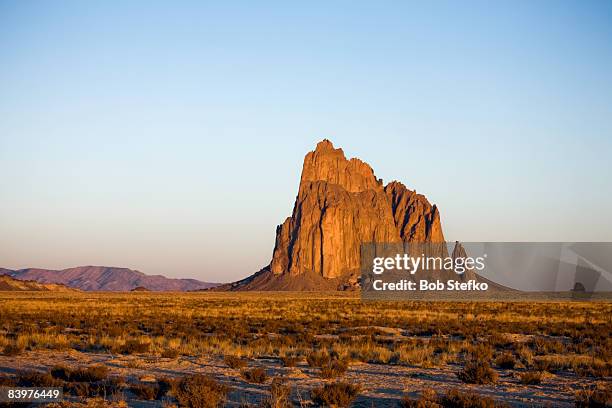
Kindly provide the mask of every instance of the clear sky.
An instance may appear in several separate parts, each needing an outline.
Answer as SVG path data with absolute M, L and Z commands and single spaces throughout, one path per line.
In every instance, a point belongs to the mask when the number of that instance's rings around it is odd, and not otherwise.
M 425 195 L 440 208 L 446 238 L 454 241 L 612 241 L 612 1 L 384 2 L 299 2 L 5 1 L 0 2 L 0 267 L 62 268 L 83 265 L 125 266 L 152 273 L 222 282 L 244 277 L 270 262 L 276 225 L 289 216 L 295 199 L 303 156 L 326 136 L 347 153 L 367 161 L 386 182 L 396 178 Z

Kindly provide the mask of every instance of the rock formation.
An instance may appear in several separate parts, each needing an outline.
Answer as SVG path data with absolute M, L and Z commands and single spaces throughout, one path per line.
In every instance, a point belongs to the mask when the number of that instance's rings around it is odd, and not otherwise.
M 347 159 L 340 148 L 336 149 L 329 140 L 322 140 L 305 158 L 299 188 L 292 215 L 277 227 L 275 247 L 270 265 L 251 277 L 233 284 L 224 289 L 281 290 L 333 289 L 350 287 L 356 283 L 360 267 L 360 248 L 362 243 L 375 242 L 444 242 L 439 210 L 422 195 L 410 190 L 396 180 L 384 186 L 381 179 L 377 179 L 371 167 L 359 159 Z

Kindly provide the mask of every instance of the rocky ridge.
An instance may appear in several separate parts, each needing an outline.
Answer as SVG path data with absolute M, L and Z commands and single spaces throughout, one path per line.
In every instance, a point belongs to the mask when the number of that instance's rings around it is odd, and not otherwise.
M 0 274 L 5 274 L 20 280 L 32 280 L 42 283 L 59 283 L 74 288 L 87 291 L 129 291 L 138 287 L 143 287 L 153 291 L 185 291 L 206 289 L 217 285 L 193 279 L 182 279 L 170 278 L 160 275 L 148 275 L 142 272 L 126 268 L 98 266 L 81 266 L 60 270 L 55 270 L 31 268 L 16 270 L 0 269 Z
M 32 291 L 59 292 L 76 291 L 76 289 L 70 288 L 64 285 L 51 283 L 42 283 L 32 280 L 19 280 L 7 275 L 0 275 L 0 291 Z

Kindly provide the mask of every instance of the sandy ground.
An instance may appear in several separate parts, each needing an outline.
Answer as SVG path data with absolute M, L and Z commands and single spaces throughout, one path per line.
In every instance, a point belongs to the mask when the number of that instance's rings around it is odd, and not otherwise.
M 578 378 L 571 374 L 550 375 L 540 385 L 530 386 L 522 385 L 512 372 L 507 370 L 498 370 L 500 377 L 497 384 L 485 386 L 466 385 L 455 377 L 459 367 L 451 365 L 430 369 L 393 365 L 354 363 L 342 379 L 361 385 L 363 390 L 353 406 L 362 407 L 396 407 L 403 395 L 418 396 L 420 389 L 431 388 L 441 392 L 447 389 L 454 388 L 469 390 L 492 397 L 518 407 L 546 406 L 561 407 L 574 407 L 574 391 L 593 383 L 592 379 Z M 269 390 L 270 379 L 264 384 L 249 384 L 240 377 L 240 371 L 226 367 L 221 359 L 212 357 L 181 357 L 174 359 L 139 356 L 86 353 L 72 351 L 32 351 L 16 357 L 0 356 L 0 373 L 15 373 L 21 370 L 46 370 L 54 365 L 83 366 L 94 364 L 105 364 L 111 369 L 111 375 L 123 376 L 129 382 L 146 382 L 165 377 L 178 377 L 194 373 L 211 374 L 220 381 L 232 387 L 228 406 L 236 406 L 246 402 L 256 404 L 266 396 Z M 292 385 L 294 402 L 309 402 L 309 390 L 324 383 L 317 371 L 302 363 L 293 368 L 283 367 L 279 360 L 274 358 L 260 358 L 249 363 L 249 367 L 264 367 L 271 377 L 281 377 Z M 162 406 L 160 401 L 138 401 L 127 391 L 124 396 L 130 406 L 141 407 Z

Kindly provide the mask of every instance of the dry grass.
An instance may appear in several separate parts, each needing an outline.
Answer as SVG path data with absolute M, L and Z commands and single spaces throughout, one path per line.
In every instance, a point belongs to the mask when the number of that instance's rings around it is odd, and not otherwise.
M 496 358 L 495 363 L 497 366 L 503 369 L 514 369 L 516 365 L 517 364 L 516 359 L 512 353 L 508 352 L 503 352 L 505 353 L 501 354 Z
M 520 382 L 526 385 L 537 385 L 541 383 L 544 377 L 544 372 L 540 371 L 528 371 L 521 374 L 520 375 Z
M 192 408 L 216 408 L 220 406 L 225 402 L 229 388 L 221 384 L 211 377 L 200 375 L 194 375 L 183 378 L 177 385 L 175 391 L 176 398 L 180 406 Z
M 270 396 L 265 399 L 261 404 L 262 408 L 287 408 L 292 406 L 290 399 L 291 387 L 285 383 L 283 381 L 281 378 L 275 378 L 272 382 L 270 389 Z
M 241 371 L 241 376 L 247 381 L 251 383 L 258 383 L 260 384 L 265 383 L 268 378 L 268 376 L 265 369 L 258 367 L 256 368 L 248 369 Z
M 357 396 L 360 390 L 359 386 L 345 382 L 335 382 L 333 383 L 328 383 L 312 390 L 312 398 L 317 406 L 330 407 L 335 407 L 339 408 L 348 407 Z
M 597 384 L 596 386 L 581 390 L 576 392 L 576 408 L 606 408 L 612 406 L 612 391 L 610 388 L 609 383 L 605 384 Z
M 229 356 L 225 356 L 224 361 L 227 366 L 233 369 L 242 369 L 246 367 L 248 363 L 247 362 L 247 361 L 241 358 L 236 356 L 228 355 Z
M 310 353 L 307 357 L 308 366 L 320 369 L 321 377 L 329 379 L 332 378 L 339 377 L 345 374 L 350 364 L 350 360 L 346 354 L 343 355 L 333 351 L 331 353 L 324 350 L 325 351 L 317 351 Z
M 63 366 L 56 366 L 51 369 L 50 374 L 55 378 L 66 381 L 79 382 L 94 382 L 103 380 L 107 378 L 109 370 L 108 367 L 101 365 L 95 365 L 84 368 L 70 368 Z
M 466 383 L 475 384 L 488 384 L 495 383 L 498 378 L 498 374 L 491 367 L 488 361 L 489 360 L 479 359 L 467 361 L 463 368 L 457 375 L 460 380 Z
M 211 294 L 173 296 L 159 294 L 127 295 L 117 294 L 75 294 L 68 297 L 57 296 L 23 297 L 12 295 L 0 305 L 0 316 L 5 330 L 0 336 L 0 346 L 3 352 L 13 354 L 36 349 L 77 349 L 81 351 L 107 351 L 113 353 L 176 357 L 181 354 L 253 357 L 269 355 L 286 356 L 308 355 L 313 349 L 328 348 L 347 355 L 354 360 L 385 364 L 403 364 L 429 367 L 456 361 L 461 357 L 459 353 L 473 339 L 489 338 L 492 347 L 500 352 L 507 352 L 506 346 L 515 347 L 516 358 L 526 366 L 542 360 L 541 356 L 571 356 L 572 361 L 552 362 L 554 369 L 573 371 L 577 368 L 594 365 L 608 367 L 612 347 L 606 333 L 610 332 L 612 305 L 601 302 L 584 303 L 404 302 L 373 302 L 361 303 L 359 299 L 328 295 L 320 297 L 295 294 L 266 294 L 264 301 L 256 294 Z M 504 333 L 532 336 L 530 341 L 506 342 Z M 396 328 L 400 334 L 395 336 L 386 332 L 377 331 L 375 327 Z
M 340 293 L 209 293 L 187 294 L 114 294 L 82 293 L 60 294 L 4 294 L 0 306 L 0 352 L 13 357 L 34 350 L 75 350 L 87 352 L 136 355 L 132 366 L 137 369 L 142 359 L 157 357 L 175 359 L 181 356 L 205 356 L 224 360 L 226 365 L 245 372 L 246 362 L 260 357 L 275 358 L 286 367 L 301 365 L 305 359 L 315 370 L 308 370 L 308 376 L 331 378 L 351 378 L 351 363 L 365 362 L 375 364 L 426 368 L 441 367 L 457 372 L 461 380 L 481 384 L 494 382 L 500 374 L 522 379 L 532 373 L 548 372 L 596 381 L 609 381 L 612 365 L 612 302 L 453 302 L 431 301 L 391 302 L 362 302 L 357 296 Z M 77 395 L 97 395 L 99 387 L 113 388 L 107 377 L 78 382 L 78 374 L 58 369 L 57 376 L 30 377 L 31 381 L 64 380 Z M 145 398 L 153 397 L 153 390 L 136 384 L 131 390 Z M 174 387 L 185 401 L 188 383 L 183 383 L 183 389 Z M 245 374 L 246 380 L 256 382 L 252 374 Z M 218 394 L 221 402 L 225 390 L 221 387 Z M 587 399 L 587 389 L 579 398 Z M 322 387 L 319 396 L 328 394 Z M 599 398 L 595 389 L 593 398 Z
M 417 400 L 406 397 L 402 400 L 401 406 L 405 408 L 441 408 L 445 407 L 460 408 L 498 408 L 507 407 L 507 405 L 496 401 L 489 397 L 482 396 L 474 392 L 466 392 L 455 389 L 450 390 L 444 394 L 438 394 L 434 389 L 425 389 Z

